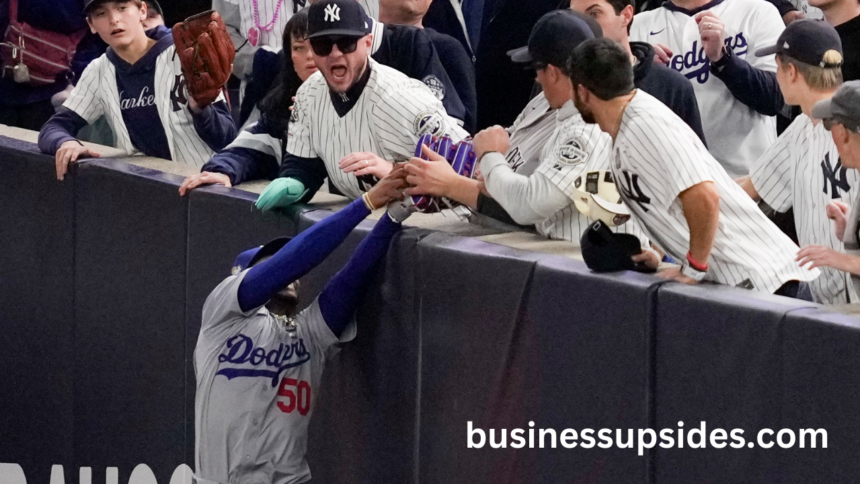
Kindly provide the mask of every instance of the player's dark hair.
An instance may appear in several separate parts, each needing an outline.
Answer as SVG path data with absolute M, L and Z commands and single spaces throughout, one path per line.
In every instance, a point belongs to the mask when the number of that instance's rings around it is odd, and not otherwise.
M 633 68 L 629 56 L 619 44 L 607 38 L 595 38 L 582 43 L 574 51 L 568 61 L 566 70 L 574 86 L 583 85 L 600 99 L 606 101 L 630 93 L 634 88 L 634 79 Z
M 296 94 L 302 82 L 295 70 L 290 53 L 293 39 L 300 40 L 306 39 L 308 34 L 308 16 L 307 9 L 303 9 L 292 16 L 285 26 L 283 37 L 283 61 L 278 79 L 269 93 L 257 104 L 262 114 L 266 114 L 278 131 L 287 132 L 288 122 L 291 116 L 290 107 L 293 103 L 292 99 Z

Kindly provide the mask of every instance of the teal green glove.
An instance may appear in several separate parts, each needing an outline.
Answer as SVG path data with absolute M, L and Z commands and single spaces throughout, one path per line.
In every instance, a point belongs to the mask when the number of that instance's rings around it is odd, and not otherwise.
M 305 187 L 302 182 L 292 178 L 277 178 L 269 184 L 267 188 L 261 193 L 255 205 L 260 210 L 269 210 L 275 208 L 283 208 L 295 203 L 307 194 L 308 190 Z

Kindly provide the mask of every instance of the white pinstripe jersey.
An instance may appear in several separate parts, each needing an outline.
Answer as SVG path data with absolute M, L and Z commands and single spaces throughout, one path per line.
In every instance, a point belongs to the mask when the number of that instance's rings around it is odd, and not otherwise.
M 558 110 L 553 110 L 542 91 L 532 99 L 507 130 L 510 135 L 510 147 L 504 157 L 515 173 L 527 176 L 531 175 L 541 162 L 542 154 L 558 125 L 578 113 L 571 100 Z
M 614 145 L 615 157 L 612 168 L 623 199 L 653 242 L 676 260 L 684 261 L 689 250 L 690 233 L 678 195 L 697 184 L 710 181 L 715 184 L 720 196 L 720 216 L 709 263 L 710 267 L 705 280 L 772 293 L 790 280 L 811 281 L 821 273 L 816 269 L 810 271 L 800 268 L 795 261 L 798 247 L 767 218 L 753 201 L 708 152 L 694 132 L 664 104 L 641 90 L 637 90 L 634 97 L 626 107 Z
M 841 253 L 845 248 L 835 235 L 834 223 L 826 217 L 826 206 L 832 200 L 839 200 L 850 204 L 857 194 L 858 180 L 860 176 L 856 170 L 843 167 L 835 144 L 821 123 L 814 125 L 810 118 L 802 113 L 789 127 L 776 142 L 751 168 L 750 174 L 753 184 L 764 201 L 777 211 L 783 212 L 793 207 L 798 238 L 800 246 L 824 245 Z M 841 304 L 858 301 L 851 286 L 851 301 L 847 298 L 845 274 L 833 268 L 821 267 L 822 276 L 811 283 L 810 287 L 816 302 L 828 304 Z
M 699 108 L 703 127 L 710 151 L 732 177 L 747 176 L 750 165 L 776 140 L 776 125 L 774 117 L 760 114 L 736 99 L 723 82 L 711 73 L 710 61 L 704 53 L 698 27 L 693 17 L 684 12 L 674 11 L 664 6 L 654 10 L 638 14 L 631 25 L 630 40 L 667 45 L 674 54 L 669 66 L 685 75 L 693 85 Z M 753 53 L 758 49 L 775 44 L 784 28 L 784 24 L 776 8 L 767 2 L 759 0 L 723 0 L 709 9 L 726 24 L 725 31 L 726 46 L 737 57 L 762 70 L 776 72 L 775 56 L 757 57 Z
M 170 46 L 157 57 L 155 70 L 154 95 L 159 115 L 168 143 L 172 160 L 200 168 L 216 153 L 197 134 L 187 102 L 174 102 L 177 97 L 185 98 L 184 81 L 178 57 L 174 59 L 175 46 Z M 120 103 L 120 97 L 117 86 L 115 66 L 103 55 L 91 63 L 84 71 L 78 83 L 64 104 L 65 107 L 75 112 L 88 123 L 92 123 L 104 115 L 114 134 L 117 147 L 130 155 L 140 154 L 132 142 L 123 118 Z M 215 102 L 225 101 L 222 93 Z
M 541 162 L 532 176 L 544 176 L 570 198 L 570 204 L 535 226 L 538 233 L 548 238 L 572 241 L 578 248 L 583 233 L 593 221 L 578 211 L 572 200 L 576 197 L 574 190 L 574 182 L 581 174 L 601 170 L 609 170 L 612 151 L 612 141 L 610 136 L 600 130 L 599 125 L 586 123 L 578 112 L 573 108 L 574 115 L 558 125 L 545 144 L 541 156 Z M 645 247 L 649 246 L 647 238 L 636 221 L 631 220 L 620 226 L 611 228 L 613 232 L 631 234 L 637 236 Z
M 357 102 L 347 114 L 340 118 L 331 100 L 329 88 L 321 72 L 314 73 L 298 90 L 289 129 L 286 152 L 296 156 L 306 158 L 320 157 L 324 162 L 330 179 L 341 193 L 350 198 L 359 198 L 368 187 L 362 185 L 352 173 L 344 173 L 337 164 L 346 156 L 356 152 L 371 152 L 390 162 L 405 161 L 413 157 L 422 129 L 432 127 L 435 135 L 446 133 L 457 143 L 468 135 L 445 111 L 441 103 L 427 86 L 369 58 L 371 72 L 368 81 Z

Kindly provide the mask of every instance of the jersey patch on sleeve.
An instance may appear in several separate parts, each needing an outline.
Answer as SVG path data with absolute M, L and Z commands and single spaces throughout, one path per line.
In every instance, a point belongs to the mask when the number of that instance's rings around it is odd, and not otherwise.
M 298 100 L 296 100 L 293 105 L 292 108 L 291 112 L 290 121 L 291 123 L 295 123 L 299 121 L 299 114 L 301 107 Z
M 435 111 L 424 111 L 417 116 L 413 124 L 414 133 L 419 137 L 428 134 L 435 136 L 440 136 L 447 132 L 447 126 L 444 117 L 439 113 Z
M 578 136 L 573 136 L 564 142 L 557 148 L 556 155 L 556 162 L 554 168 L 558 170 L 568 166 L 573 166 L 584 163 L 588 158 L 589 154 L 585 148 L 588 145 Z

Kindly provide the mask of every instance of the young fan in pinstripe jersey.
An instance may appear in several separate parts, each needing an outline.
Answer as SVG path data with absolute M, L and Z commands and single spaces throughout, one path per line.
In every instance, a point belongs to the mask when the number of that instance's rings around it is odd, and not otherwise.
M 264 210 L 309 200 L 327 177 L 338 192 L 350 198 L 357 198 L 393 169 L 393 162 L 409 160 L 420 137 L 424 132 L 436 135 L 448 134 L 456 143 L 467 135 L 446 113 L 441 103 L 425 85 L 368 58 L 372 41 L 369 20 L 361 7 L 352 0 L 327 0 L 316 2 L 308 9 L 308 32 L 316 64 L 320 71 L 314 74 L 302 85 L 297 94 L 290 123 L 285 157 L 278 176 L 259 197 L 257 207 Z
M 611 168 L 623 200 L 654 243 L 677 261 L 686 261 L 681 269 L 669 269 L 660 274 L 688 284 L 705 280 L 770 293 L 797 296 L 802 282 L 812 280 L 820 275 L 820 271 L 802 269 L 795 261 L 799 248 L 772 223 L 707 150 L 691 129 L 667 107 L 645 92 L 634 89 L 632 68 L 628 55 L 615 43 L 607 39 L 593 39 L 583 43 L 574 51 L 569 67 L 577 107 L 586 121 L 595 121 L 614 139 Z
M 147 17 L 146 4 L 138 0 L 111 1 L 101 0 L 87 0 L 85 10 L 89 26 L 110 46 L 107 52 L 89 65 L 60 111 L 41 129 L 38 145 L 43 153 L 56 154 L 57 178 L 63 179 L 69 163 L 85 156 L 96 156 L 74 138 L 79 130 L 104 114 L 114 134 L 117 146 L 130 155 L 141 153 L 200 167 L 215 153 L 235 138 L 236 130 L 222 94 L 212 105 L 200 107 L 185 93 L 185 84 L 178 58 L 174 59 L 175 47 L 170 30 L 163 27 L 145 31 L 142 23 Z
M 765 153 L 751 167 L 750 176 L 737 180 L 754 199 L 762 199 L 775 210 L 782 212 L 793 207 L 796 227 L 800 246 L 823 245 L 841 253 L 845 248 L 834 232 L 833 224 L 826 216 L 827 207 L 834 199 L 848 202 L 856 197 L 858 184 L 858 172 L 843 167 L 836 145 L 821 123 L 808 117 L 816 101 L 831 97 L 841 84 L 842 45 L 837 32 L 827 23 L 814 20 L 797 20 L 788 26 L 774 47 L 758 50 L 757 56 L 777 54 L 777 79 L 787 104 L 800 106 L 803 112 Z M 853 285 L 847 284 L 845 274 L 831 267 L 821 267 L 822 276 L 810 283 L 813 298 L 819 303 L 838 304 L 858 301 Z

